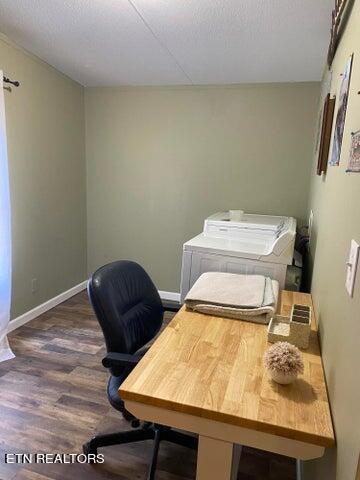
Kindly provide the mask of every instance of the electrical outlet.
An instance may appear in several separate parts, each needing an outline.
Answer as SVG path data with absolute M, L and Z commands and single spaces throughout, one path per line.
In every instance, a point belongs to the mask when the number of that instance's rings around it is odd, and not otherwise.
M 355 240 L 351 240 L 351 244 L 350 249 L 348 260 L 346 263 L 346 283 L 345 283 L 348 294 L 352 297 L 354 288 L 356 273 L 360 246 Z
M 32 293 L 35 293 L 37 290 L 37 279 L 35 278 L 34 277 L 31 281 L 31 289 Z

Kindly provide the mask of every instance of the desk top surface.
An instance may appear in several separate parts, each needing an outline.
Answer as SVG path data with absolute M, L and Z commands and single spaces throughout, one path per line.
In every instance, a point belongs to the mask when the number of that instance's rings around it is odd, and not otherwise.
M 256 430 L 326 447 L 334 445 L 334 436 L 318 340 L 314 321 L 309 348 L 303 351 L 304 373 L 293 384 L 284 386 L 274 383 L 269 377 L 263 366 L 263 355 L 269 345 L 267 341 L 267 326 L 190 312 L 182 308 L 175 316 L 136 367 L 121 386 L 119 391 L 123 400 L 129 400 Z M 280 299 L 279 314 L 288 315 L 293 303 L 312 305 L 311 295 L 302 293 L 282 291 Z

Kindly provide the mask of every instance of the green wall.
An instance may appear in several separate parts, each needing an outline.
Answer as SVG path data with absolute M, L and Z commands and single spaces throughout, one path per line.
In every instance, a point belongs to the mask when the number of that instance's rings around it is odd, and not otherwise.
M 81 282 L 86 278 L 86 174 L 84 128 L 84 99 L 83 88 L 51 67 L 8 42 L 5 38 L 0 37 L 0 67 L 9 78 L 20 80 L 20 88 L 14 88 L 12 93 L 5 91 L 5 99 L 12 214 L 13 281 L 12 290 L 12 319 Z M 32 293 L 32 281 L 37 278 L 37 289 Z
M 134 259 L 143 264 L 161 290 L 179 292 L 182 247 L 183 242 L 201 232 L 204 219 L 219 210 L 239 208 L 249 212 L 291 215 L 304 222 L 306 217 L 315 117 L 318 102 L 319 84 L 315 83 L 250 85 L 224 87 L 126 88 L 87 88 L 85 92 L 88 212 L 88 267 L 90 272 L 102 264 L 117 259 Z
M 345 173 L 349 156 L 351 132 L 360 129 L 360 39 L 360 1 L 356 0 L 348 23 L 335 57 L 332 67 L 330 92 L 338 97 L 342 73 L 349 56 L 354 52 L 354 58 L 341 154 L 340 167 L 329 167 L 325 177 L 316 177 L 315 172 L 316 158 L 314 160 L 310 198 L 310 207 L 314 213 L 314 223 L 311 247 L 313 262 L 313 271 L 312 292 L 319 320 L 323 358 L 337 439 L 337 449 L 330 449 L 322 459 L 305 464 L 305 480 L 355 480 L 356 466 L 360 449 L 360 387 L 359 376 L 360 354 L 360 289 L 359 266 L 353 299 L 349 297 L 345 289 L 345 272 L 351 238 L 360 243 L 360 173 Z M 325 74 L 322 93 L 326 94 L 326 86 L 329 82 L 329 75 Z

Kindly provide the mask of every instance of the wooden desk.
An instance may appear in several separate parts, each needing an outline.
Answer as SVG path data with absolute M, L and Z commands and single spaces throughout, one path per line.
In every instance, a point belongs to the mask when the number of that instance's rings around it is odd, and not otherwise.
M 199 437 L 197 480 L 226 480 L 236 478 L 238 462 L 238 444 L 250 446 L 305 460 L 323 456 L 324 448 L 334 446 L 334 437 L 318 341 L 314 323 L 309 349 L 303 352 L 305 372 L 293 385 L 281 386 L 270 380 L 263 366 L 263 356 L 267 346 L 267 326 L 189 312 L 183 308 L 177 314 L 120 388 L 120 393 L 128 410 L 139 418 L 197 433 Z M 280 300 L 279 313 L 288 314 L 293 303 L 312 305 L 311 295 L 283 291 Z

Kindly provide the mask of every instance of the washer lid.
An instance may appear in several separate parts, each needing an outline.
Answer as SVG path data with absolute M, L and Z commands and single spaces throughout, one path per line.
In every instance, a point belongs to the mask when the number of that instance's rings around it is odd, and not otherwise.
M 260 215 L 256 214 L 242 214 L 240 220 L 232 219 L 229 211 L 215 213 L 215 214 L 207 218 L 204 223 L 204 234 L 211 234 L 211 232 L 214 228 L 229 227 L 233 230 L 254 230 L 277 233 L 282 230 L 288 218 L 283 216 Z
M 225 254 L 246 258 L 258 259 L 262 256 L 267 255 L 270 253 L 271 244 L 262 238 L 260 239 L 236 239 L 207 236 L 202 233 L 186 242 L 183 247 L 185 251 L 198 251 L 206 253 Z

